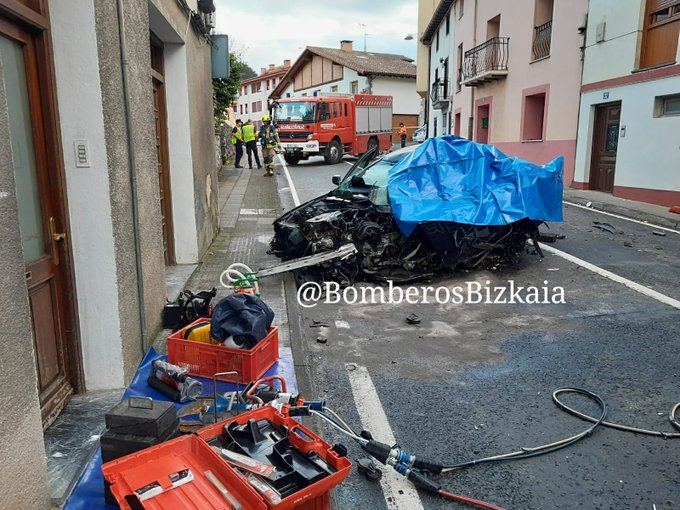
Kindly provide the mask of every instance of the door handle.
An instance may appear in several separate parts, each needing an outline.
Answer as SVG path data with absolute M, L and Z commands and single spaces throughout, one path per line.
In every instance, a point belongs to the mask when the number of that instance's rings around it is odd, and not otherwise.
M 54 217 L 49 217 L 49 232 L 51 240 L 52 246 L 52 254 L 53 262 L 55 266 L 59 265 L 59 248 L 58 243 L 66 238 L 66 233 L 62 232 L 61 233 L 56 231 L 56 223 Z

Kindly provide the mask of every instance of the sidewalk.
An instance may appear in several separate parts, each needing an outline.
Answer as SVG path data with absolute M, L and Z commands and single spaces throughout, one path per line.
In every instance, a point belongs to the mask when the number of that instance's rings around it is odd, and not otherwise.
M 573 203 L 585 206 L 589 203 L 588 207 L 606 212 L 673 229 L 680 229 L 680 214 L 676 214 L 669 212 L 668 207 L 661 206 L 620 198 L 604 192 L 584 190 L 577 190 L 569 188 L 564 188 L 564 201 Z
M 264 177 L 262 169 L 235 169 L 231 166 L 224 166 L 219 173 L 219 230 L 212 243 L 183 288 L 195 292 L 217 288 L 217 295 L 212 303 L 217 303 L 221 298 L 231 293 L 230 289 L 220 286 L 220 274 L 233 263 L 242 262 L 254 270 L 275 265 L 279 262 L 277 258 L 266 253 L 272 236 L 272 223 L 281 212 L 275 178 Z M 271 307 L 275 314 L 274 322 L 279 328 L 279 342 L 281 347 L 290 347 L 290 336 L 284 284 L 285 275 L 267 277 L 260 285 L 261 298 Z M 166 341 L 167 333 L 158 337 L 154 346 L 158 352 L 167 353 Z

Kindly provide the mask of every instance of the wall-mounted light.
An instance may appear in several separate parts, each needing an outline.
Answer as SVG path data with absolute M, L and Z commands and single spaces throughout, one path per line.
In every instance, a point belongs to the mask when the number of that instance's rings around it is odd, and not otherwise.
M 413 40 L 417 34 L 415 33 L 408 33 L 404 38 L 404 40 Z

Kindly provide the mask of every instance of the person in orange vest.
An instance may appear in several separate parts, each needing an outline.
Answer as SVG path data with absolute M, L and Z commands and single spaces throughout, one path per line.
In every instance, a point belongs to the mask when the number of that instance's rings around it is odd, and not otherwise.
M 400 128 L 399 127 L 399 132 L 401 143 L 401 148 L 403 148 L 406 146 L 407 134 L 407 129 L 404 124 L 403 122 L 399 124 Z

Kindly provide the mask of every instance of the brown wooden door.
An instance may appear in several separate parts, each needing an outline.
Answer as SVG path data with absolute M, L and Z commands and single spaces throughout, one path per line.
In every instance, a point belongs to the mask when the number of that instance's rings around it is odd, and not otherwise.
M 173 217 L 172 212 L 170 177 L 167 124 L 167 115 L 162 42 L 151 33 L 151 59 L 152 67 L 151 71 L 153 87 L 153 91 L 158 172 L 161 214 L 165 261 L 166 265 L 175 265 Z
M 590 177 L 590 189 L 609 193 L 613 192 L 620 119 L 621 102 L 596 106 L 592 150 Z
M 67 328 L 73 328 L 72 320 L 68 321 L 64 311 L 73 303 L 73 292 L 64 262 L 67 257 L 63 187 L 55 163 L 55 150 L 51 150 L 54 139 L 50 131 L 54 127 L 47 120 L 51 114 L 48 110 L 54 106 L 45 90 L 45 76 L 48 65 L 33 35 L 19 26 L 0 17 L 0 51 L 9 119 L 10 138 L 23 252 L 26 268 L 26 278 L 32 322 L 38 391 L 44 427 L 51 423 L 72 395 L 77 384 L 68 350 Z

